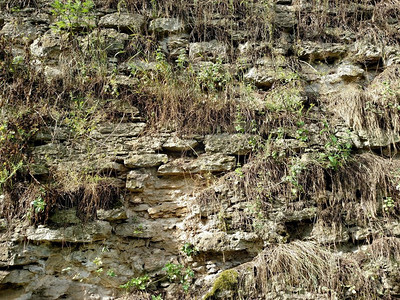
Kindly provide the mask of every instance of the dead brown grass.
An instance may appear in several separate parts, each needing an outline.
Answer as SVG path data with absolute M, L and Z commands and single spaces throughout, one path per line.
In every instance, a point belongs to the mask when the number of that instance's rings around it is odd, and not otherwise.
M 400 128 L 400 96 L 399 92 L 400 88 L 400 81 L 398 80 L 400 73 L 400 68 L 397 64 L 389 67 L 372 81 L 365 91 L 358 88 L 347 89 L 334 99 L 332 108 L 336 113 L 340 117 L 346 121 L 347 125 L 371 139 L 381 141 L 388 144 L 396 142 Z
M 340 256 L 312 242 L 297 241 L 285 244 L 270 245 L 259 254 L 252 262 L 236 268 L 241 275 L 238 290 L 242 291 L 243 299 L 252 298 L 262 297 L 284 294 L 287 296 L 291 295 L 302 294 L 309 292 L 322 298 L 333 299 L 359 299 L 365 297 L 369 299 L 373 299 L 377 298 L 374 282 L 363 273 L 357 261 L 353 259 Z

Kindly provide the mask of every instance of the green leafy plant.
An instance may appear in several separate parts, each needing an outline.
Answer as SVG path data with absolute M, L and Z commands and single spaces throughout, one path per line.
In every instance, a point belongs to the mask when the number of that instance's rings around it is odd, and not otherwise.
M 31 204 L 35 212 L 36 213 L 40 213 L 44 211 L 46 206 L 46 203 L 44 197 L 46 194 L 45 190 L 42 187 L 40 190 L 40 193 Z
M 327 167 L 336 170 L 347 161 L 350 156 L 351 150 L 351 144 L 348 140 L 339 140 L 335 135 L 331 134 L 329 137 L 329 141 L 325 144 L 325 152 L 320 155 L 320 157 L 327 165 Z
M 197 76 L 197 81 L 201 90 L 209 92 L 212 92 L 223 89 L 230 80 L 231 78 L 230 74 L 225 70 L 221 60 L 217 59 L 216 63 L 211 63 L 207 66 L 201 69 Z
M 143 275 L 145 276 L 137 277 L 133 278 L 129 280 L 129 281 L 122 285 L 120 285 L 120 288 L 125 288 L 123 289 L 129 290 L 132 288 L 134 288 L 142 291 L 146 289 L 148 284 L 150 280 L 150 277 L 147 275 Z
M 395 202 L 393 198 L 389 196 L 383 199 L 383 206 L 382 204 L 383 209 L 385 212 L 389 212 L 393 210 L 395 206 Z
M 87 28 L 91 27 L 90 23 L 93 17 L 89 15 L 90 11 L 94 8 L 94 4 L 92 0 L 87 0 L 83 1 L 79 0 L 55 0 L 52 5 L 52 13 L 57 19 L 54 28 L 58 30 L 63 30 L 72 31 L 82 27 Z
M 197 254 L 198 253 L 198 249 L 192 244 L 187 242 L 182 246 L 181 250 L 185 255 L 189 256 L 193 256 Z
M 192 269 L 191 268 L 187 268 L 185 269 L 183 265 L 179 264 L 169 263 L 167 263 L 162 270 L 166 272 L 167 277 L 170 282 L 179 282 L 182 286 L 182 287 L 185 292 L 189 289 L 193 276 L 194 278 L 194 273 Z

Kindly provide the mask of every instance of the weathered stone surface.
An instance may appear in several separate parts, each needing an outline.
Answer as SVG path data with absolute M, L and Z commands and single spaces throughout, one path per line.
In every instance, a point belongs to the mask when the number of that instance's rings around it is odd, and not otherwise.
M 287 28 L 293 28 L 297 23 L 297 18 L 295 10 L 295 8 L 291 6 L 285 5 L 276 5 L 275 7 L 275 11 L 274 22 L 278 27 Z
M 180 152 L 192 150 L 198 145 L 197 141 L 193 139 L 183 139 L 176 136 L 174 136 L 169 138 L 163 143 L 162 148 L 163 148 L 169 151 L 173 151 Z
M 130 171 L 127 176 L 126 187 L 129 191 L 134 192 L 140 192 L 144 190 L 145 184 L 147 179 L 149 179 L 150 175 L 139 171 Z
M 79 225 L 53 230 L 40 225 L 38 228 L 29 228 L 27 232 L 27 239 L 32 241 L 45 242 L 60 242 L 83 243 L 89 243 L 107 238 L 111 235 L 111 227 L 109 223 L 104 221 L 98 221 L 83 225 Z
M 101 209 L 97 210 L 97 215 L 98 219 L 107 221 L 111 222 L 112 221 L 124 220 L 128 218 L 127 217 L 126 211 L 124 207 L 120 207 L 122 208 L 118 208 L 107 210 Z
M 166 202 L 157 206 L 149 208 L 148 212 L 151 218 L 167 218 L 183 216 L 187 211 L 186 205 L 183 203 Z
M 158 169 L 158 175 L 179 175 L 200 173 L 217 172 L 224 172 L 233 170 L 236 164 L 235 157 L 218 154 L 212 155 L 202 155 L 196 159 L 187 159 L 183 158 L 174 160 L 169 163 L 162 166 Z
M 29 22 L 24 22 L 18 19 L 14 19 L 4 25 L 0 32 L 0 34 L 15 40 L 18 41 L 21 45 L 28 44 L 34 40 L 40 33 L 37 27 Z M 1 25 L 1 19 L 0 21 L 0 27 Z
M 114 75 L 109 77 L 109 80 L 114 87 L 121 87 L 130 88 L 136 86 L 138 82 L 137 79 L 129 76 L 123 75 Z
M 182 20 L 175 18 L 158 18 L 151 21 L 149 26 L 149 30 L 158 33 L 166 34 L 170 34 L 182 32 L 185 30 L 185 26 Z
M 257 87 L 262 88 L 271 88 L 274 83 L 279 82 L 285 82 L 290 80 L 293 78 L 294 74 L 292 71 L 285 68 L 277 67 L 260 66 L 258 67 L 253 67 L 243 76 L 246 80 L 254 83 Z
M 260 137 L 248 134 L 220 134 L 218 135 L 207 135 L 204 141 L 205 145 L 205 149 L 207 153 L 219 153 L 237 155 L 244 155 L 249 154 L 252 150 L 251 140 L 260 140 Z
M 131 168 L 141 168 L 154 167 L 159 166 L 168 162 L 168 156 L 165 154 L 143 154 L 139 155 L 132 155 L 124 160 L 124 163 L 126 167 Z
M 129 35 L 125 33 L 118 32 L 117 30 L 110 28 L 105 29 L 101 29 L 97 31 L 94 31 L 86 37 L 82 39 L 81 44 L 82 49 L 90 51 L 94 47 L 93 44 L 97 44 L 102 50 L 106 52 L 108 56 L 114 57 L 118 53 L 124 50 L 126 42 L 129 40 Z
M 155 153 L 161 151 L 163 143 L 167 140 L 167 137 L 159 136 L 144 136 L 137 139 L 129 141 L 126 143 L 130 146 L 132 154 L 146 154 Z
M 172 35 L 167 37 L 160 42 L 160 44 L 164 52 L 168 53 L 171 57 L 176 58 L 181 54 L 185 54 L 189 44 L 189 35 L 187 34 L 181 34 L 177 35 Z
M 50 81 L 56 80 L 60 80 L 62 79 L 64 75 L 62 70 L 60 68 L 48 66 L 45 66 L 44 70 L 44 74 L 47 80 Z
M 342 44 L 336 43 L 326 43 L 324 44 L 312 42 L 304 42 L 298 47 L 297 52 L 298 56 L 301 58 L 307 59 L 311 61 L 318 60 L 335 59 L 344 56 L 348 50 L 346 46 Z
M 51 221 L 58 224 L 62 225 L 69 224 L 77 224 L 81 223 L 80 219 L 77 217 L 76 213 L 76 209 L 67 209 L 65 210 L 57 210 L 50 218 Z
M 348 79 L 360 77 L 364 74 L 365 70 L 358 66 L 348 63 L 342 63 L 342 64 L 338 66 L 337 72 L 338 76 L 339 76 L 344 79 Z
M 48 61 L 54 61 L 54 62 L 58 61 L 59 56 L 61 52 L 61 41 L 60 37 L 56 35 L 51 32 L 47 32 L 32 43 L 30 47 L 31 53 L 34 56 L 40 59 Z
M 141 15 L 137 14 L 128 13 L 122 12 L 118 12 L 106 15 L 100 18 L 99 22 L 99 26 L 108 28 L 112 28 L 123 31 L 130 32 L 136 32 L 140 31 L 143 27 L 145 23 L 145 17 Z
M 96 126 L 96 129 L 91 132 L 91 136 L 94 138 L 101 138 L 104 134 L 107 138 L 116 137 L 135 137 L 142 133 L 147 124 L 143 123 L 119 123 L 115 124 L 109 123 L 104 123 Z
M 259 248 L 261 246 L 260 239 L 255 233 L 243 232 L 238 231 L 233 234 L 228 234 L 224 232 L 209 232 L 201 232 L 196 235 L 194 245 L 201 251 L 234 251 L 249 250 L 254 251 L 258 244 Z
M 189 58 L 193 60 L 212 61 L 216 61 L 216 59 L 221 59 L 223 62 L 227 57 L 227 46 L 224 44 L 215 40 L 209 42 L 205 42 L 191 43 L 189 46 Z

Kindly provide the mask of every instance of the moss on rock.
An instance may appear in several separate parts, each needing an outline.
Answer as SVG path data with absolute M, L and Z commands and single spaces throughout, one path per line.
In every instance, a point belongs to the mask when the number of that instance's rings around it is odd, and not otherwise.
M 211 291 L 208 292 L 203 299 L 204 300 L 210 300 L 214 299 L 221 298 L 226 294 L 233 294 L 232 292 L 237 288 L 238 280 L 239 273 L 235 270 L 229 269 L 231 270 L 227 270 L 223 271 L 215 281 Z

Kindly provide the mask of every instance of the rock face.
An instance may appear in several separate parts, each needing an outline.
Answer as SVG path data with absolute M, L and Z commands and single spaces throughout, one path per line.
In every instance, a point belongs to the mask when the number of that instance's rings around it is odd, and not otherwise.
M 104 16 L 100 18 L 99 22 L 99 26 L 107 28 L 111 28 L 122 31 L 127 32 L 138 32 L 142 29 L 145 24 L 145 20 L 144 16 L 138 14 L 124 13 L 120 13 L 116 13 L 110 14 Z
M 97 1 L 92 8 L 89 1 L 62 1 L 63 11 L 56 16 L 57 1 L 0 1 L 0 163 L 6 147 L 11 149 L 11 158 L 0 168 L 0 253 L 0 299 L 287 299 L 394 299 L 400 295 L 400 162 L 397 150 L 400 142 L 400 11 L 396 1 L 334 1 L 273 1 Z M 66 26 L 67 21 L 81 20 L 84 14 L 91 26 Z M 24 110 L 11 96 L 19 91 Z M 11 177 L 12 191 L 3 190 L 3 185 Z M 18 167 L 20 156 L 30 165 Z M 40 100 L 32 97 L 39 92 Z

